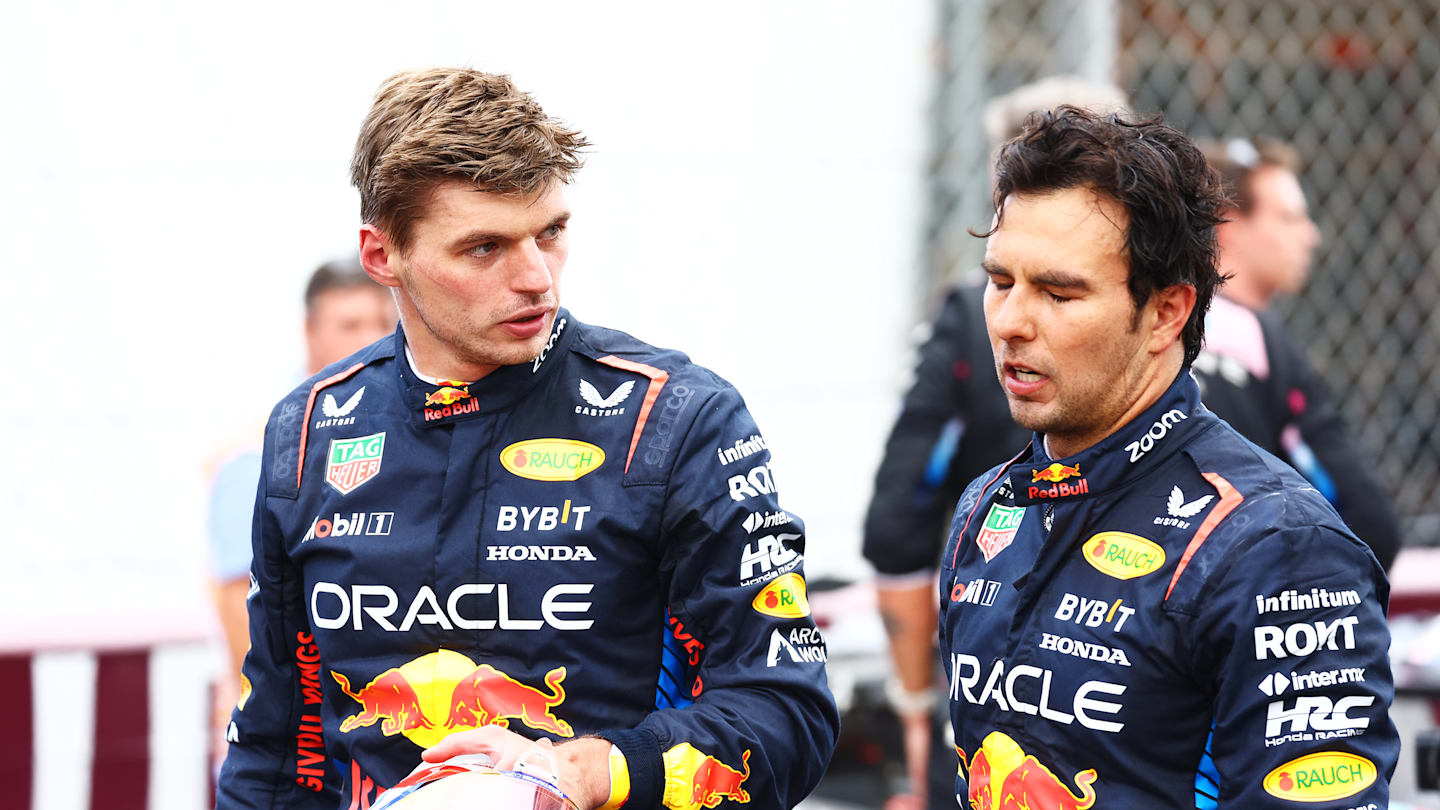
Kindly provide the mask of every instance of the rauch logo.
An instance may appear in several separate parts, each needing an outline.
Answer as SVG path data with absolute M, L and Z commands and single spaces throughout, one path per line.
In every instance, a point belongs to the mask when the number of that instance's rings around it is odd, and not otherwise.
M 605 462 L 605 452 L 598 446 L 578 440 L 554 438 L 541 438 L 513 443 L 500 452 L 500 460 L 503 467 L 516 476 L 538 481 L 573 481 L 599 468 Z
M 1329 801 L 1352 796 L 1376 782 L 1377 770 L 1372 761 L 1348 752 L 1327 751 L 1309 754 L 1283 764 L 1268 774 L 1262 782 L 1264 790 L 1272 796 L 1291 801 L 1312 803 Z
M 1084 557 L 1089 564 L 1106 575 L 1123 580 L 1127 580 L 1148 574 L 1162 567 L 1166 558 L 1164 550 L 1158 545 L 1147 539 L 1127 532 L 1109 531 L 1094 535 L 1083 546 Z

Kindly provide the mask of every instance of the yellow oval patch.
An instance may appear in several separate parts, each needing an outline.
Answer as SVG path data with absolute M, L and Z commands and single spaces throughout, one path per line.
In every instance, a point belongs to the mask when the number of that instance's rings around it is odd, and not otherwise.
M 1352 796 L 1373 784 L 1377 778 L 1377 769 L 1370 760 L 1348 752 L 1326 751 L 1306 755 L 1279 766 L 1264 778 L 1262 785 L 1267 794 L 1289 801 L 1308 803 L 1324 802 Z
M 500 452 L 500 461 L 505 469 L 516 476 L 538 481 L 573 481 L 599 468 L 605 461 L 605 452 L 596 445 L 574 439 L 540 438 L 513 443 Z
M 797 574 L 789 573 L 777 578 L 758 593 L 752 602 L 752 607 L 760 613 L 781 618 L 802 618 L 810 615 L 810 611 L 804 578 Z
M 1166 559 L 1164 550 L 1157 544 L 1143 537 L 1125 532 L 1109 531 L 1094 535 L 1083 546 L 1084 559 L 1099 571 L 1117 579 L 1126 580 L 1146 575 L 1162 567 Z

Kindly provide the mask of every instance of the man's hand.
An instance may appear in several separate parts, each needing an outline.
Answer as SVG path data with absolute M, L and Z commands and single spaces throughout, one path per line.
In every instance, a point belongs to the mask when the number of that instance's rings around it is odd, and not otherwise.
M 600 738 L 581 738 L 552 747 L 548 740 L 537 742 L 497 725 L 489 725 L 473 730 L 451 734 L 434 746 L 422 752 L 422 760 L 437 764 L 460 754 L 485 753 L 493 760 L 496 768 L 503 770 L 516 770 L 519 763 L 537 754 L 552 761 L 559 788 L 582 810 L 591 810 L 604 804 L 609 796 L 610 780 L 608 759 L 611 743 Z

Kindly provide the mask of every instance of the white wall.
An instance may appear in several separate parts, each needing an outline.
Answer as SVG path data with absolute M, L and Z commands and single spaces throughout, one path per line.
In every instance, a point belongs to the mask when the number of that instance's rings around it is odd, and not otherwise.
M 378 82 L 398 68 L 463 63 L 510 74 L 551 112 L 584 129 L 596 146 L 573 192 L 572 253 L 563 300 L 581 319 L 625 329 L 650 342 L 681 348 L 739 385 L 774 448 L 784 504 L 808 520 L 811 575 L 860 575 L 859 523 L 908 359 L 904 346 L 920 240 L 933 4 L 929 2 L 531 3 L 108 3 L 37 0 L 9 6 L 0 33 L 0 222 L 5 304 L 0 372 L 0 498 L 6 566 L 0 567 L 0 643 L 117 630 L 152 633 L 205 621 L 204 465 L 222 443 L 260 425 L 269 406 L 299 376 L 301 286 L 316 263 L 354 248 L 359 206 L 345 172 L 357 128 Z

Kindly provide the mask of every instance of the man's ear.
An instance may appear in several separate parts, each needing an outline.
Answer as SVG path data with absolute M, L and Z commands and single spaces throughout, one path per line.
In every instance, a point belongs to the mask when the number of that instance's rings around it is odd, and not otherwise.
M 1148 305 L 1154 307 L 1155 320 L 1149 334 L 1148 349 L 1153 355 L 1162 352 L 1175 342 L 1184 328 L 1195 306 L 1197 293 L 1194 286 L 1187 284 L 1175 284 L 1153 293 Z
M 384 234 L 371 224 L 364 224 L 359 231 L 360 243 L 359 250 L 361 263 L 369 277 L 377 283 L 387 287 L 397 288 L 402 286 L 395 267 L 398 262 L 398 254 Z

